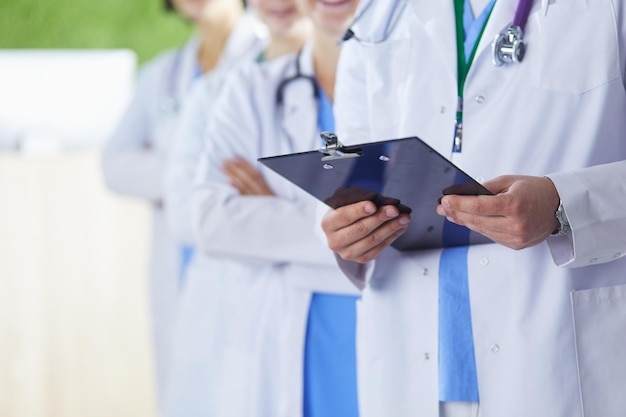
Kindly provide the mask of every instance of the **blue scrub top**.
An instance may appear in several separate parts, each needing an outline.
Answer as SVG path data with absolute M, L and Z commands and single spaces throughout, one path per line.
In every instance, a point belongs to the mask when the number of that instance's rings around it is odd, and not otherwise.
M 479 398 L 469 296 L 467 254 L 469 246 L 445 248 L 440 258 L 439 275 L 439 385 L 440 401 L 478 402 Z M 489 1 L 479 16 L 475 20 L 469 1 L 465 0 L 463 17 L 465 58 L 469 59 L 496 0 Z M 469 229 L 445 221 L 443 233 L 444 246 L 469 245 Z
M 311 300 L 307 325 L 304 361 L 304 380 L 303 413 L 304 417 L 358 417 L 356 370 L 356 304 L 357 296 L 353 296 L 319 293 L 313 293 Z M 330 99 L 320 90 L 318 117 L 318 124 L 321 131 L 334 131 L 334 119 Z

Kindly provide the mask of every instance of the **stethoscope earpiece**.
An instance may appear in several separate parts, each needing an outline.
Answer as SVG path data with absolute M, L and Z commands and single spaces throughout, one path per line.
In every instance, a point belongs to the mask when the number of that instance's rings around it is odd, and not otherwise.
M 341 38 L 340 43 L 346 42 L 347 41 L 353 38 L 355 35 L 352 29 L 350 28 L 346 30 L 346 31 Z
M 364 39 L 358 36 L 357 35 L 352 28 L 359 22 L 370 8 L 375 2 L 375 0 L 371 0 L 367 3 L 363 3 L 364 5 L 358 13 L 353 19 L 349 27 L 339 39 L 337 44 L 341 44 L 352 39 L 363 45 L 373 45 L 381 43 L 387 40 L 398 22 L 409 0 L 393 0 L 394 2 L 389 12 L 386 16 L 376 16 L 382 19 L 386 17 L 386 21 L 382 35 L 377 39 Z

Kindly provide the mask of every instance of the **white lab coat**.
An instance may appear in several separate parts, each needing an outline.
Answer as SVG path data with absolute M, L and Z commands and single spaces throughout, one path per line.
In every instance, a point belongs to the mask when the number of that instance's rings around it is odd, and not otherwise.
M 526 27 L 527 55 L 522 63 L 496 68 L 491 62 L 490 40 L 514 17 L 517 0 L 497 0 L 465 84 L 463 169 L 477 179 L 490 179 L 503 174 L 549 175 L 553 178 L 574 231 L 570 237 L 552 238 L 536 247 L 515 251 L 495 244 L 471 246 L 468 256 L 469 289 L 479 391 L 481 417 L 623 417 L 626 412 L 626 261 L 622 258 L 626 250 L 626 101 L 623 72 L 626 61 L 626 4 L 616 0 L 558 0 L 535 2 Z M 347 144 L 418 135 L 444 155 L 450 155 L 457 94 L 457 77 L 454 9 L 452 1 L 410 0 L 387 41 L 364 46 L 353 40 L 344 44 L 338 72 L 335 108 L 339 140 Z M 358 364 L 361 417 L 403 416 L 433 417 L 438 415 L 438 266 L 441 250 L 403 252 L 388 247 L 375 262 L 365 266 L 339 261 L 349 277 L 365 286 L 358 308 Z M 377 2 L 353 28 L 360 39 L 382 39 L 382 26 L 393 2 Z
M 295 73 L 295 56 L 287 56 L 265 63 L 245 66 L 230 77 L 214 109 L 207 136 L 207 145 L 199 171 L 199 183 L 194 196 L 194 218 L 198 234 L 198 244 L 208 257 L 207 291 L 220 292 L 215 316 L 206 319 L 220 321 L 214 328 L 216 341 L 211 352 L 219 366 L 215 374 L 215 385 L 210 395 L 214 402 L 211 416 L 246 416 L 290 417 L 302 415 L 303 357 L 308 310 L 312 291 L 357 295 L 356 289 L 341 275 L 330 251 L 317 239 L 315 214 L 317 201 L 255 161 L 258 157 L 313 149 L 321 144 L 317 122 L 317 105 L 310 82 L 301 80 L 289 84 L 285 90 L 284 105 L 276 108 L 276 92 L 279 82 Z M 276 196 L 242 196 L 230 185 L 220 169 L 221 161 L 239 154 L 260 169 Z M 302 74 L 313 74 L 311 47 L 306 46 L 301 56 Z M 199 303 L 206 294 L 197 294 Z
M 120 125 L 105 147 L 103 154 L 103 169 L 105 181 L 110 189 L 118 193 L 147 200 L 153 204 L 153 230 L 150 267 L 150 297 L 152 329 L 154 342 L 159 401 L 161 405 L 169 382 L 169 365 L 174 330 L 180 268 L 180 250 L 182 243 L 172 233 L 166 221 L 168 206 L 163 206 L 164 192 L 164 180 L 168 155 L 171 149 L 180 108 L 196 77 L 199 41 L 193 37 L 182 49 L 165 53 L 143 67 L 139 75 L 135 96 Z M 242 55 L 259 42 L 259 23 L 251 16 L 246 14 L 237 25 L 228 39 L 226 47 L 216 69 L 227 68 Z
M 163 413 L 164 417 L 189 417 L 210 415 L 210 402 L 207 397 L 211 382 L 215 380 L 213 356 L 211 356 L 211 344 L 215 342 L 211 326 L 216 322 L 215 297 L 219 297 L 219 293 L 211 290 L 211 282 L 207 277 L 212 272 L 206 265 L 211 262 L 201 251 L 196 250 L 185 272 L 184 284 L 180 289 L 176 314 L 172 356 L 169 369 L 170 375 Z M 173 143 L 168 154 L 165 178 L 165 201 L 169 228 L 178 241 L 191 246 L 195 245 L 191 216 L 191 200 L 197 163 L 204 148 L 205 134 L 213 105 L 221 91 L 226 75 L 238 65 L 253 61 L 264 49 L 266 42 L 266 28 L 256 20 L 253 24 L 254 35 L 252 39 L 245 39 L 247 45 L 228 45 L 215 70 L 204 75 L 193 87 L 182 108 L 173 137 Z

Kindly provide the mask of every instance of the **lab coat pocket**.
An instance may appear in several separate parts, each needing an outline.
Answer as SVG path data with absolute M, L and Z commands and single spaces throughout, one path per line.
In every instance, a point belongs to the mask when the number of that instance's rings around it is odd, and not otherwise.
M 618 36 L 613 8 L 611 0 L 574 0 L 572 1 L 557 1 L 550 5 L 546 13 L 542 9 L 533 14 L 532 22 L 538 33 L 535 38 L 529 39 L 528 57 L 535 56 L 533 60 L 532 76 L 533 84 L 542 89 L 576 95 L 585 93 L 620 77 L 620 73 Z M 532 32 L 529 27 L 529 37 Z M 537 52 L 532 51 L 537 47 Z
M 576 348 L 580 389 L 582 398 L 583 415 L 587 417 L 623 417 L 626 409 L 626 397 L 623 392 L 626 382 L 626 285 L 598 288 L 571 292 L 571 299 L 576 341 Z

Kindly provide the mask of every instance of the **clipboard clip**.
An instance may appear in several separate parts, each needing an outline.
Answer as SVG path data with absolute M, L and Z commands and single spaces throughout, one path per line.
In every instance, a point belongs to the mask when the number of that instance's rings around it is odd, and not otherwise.
M 362 150 L 359 148 L 354 148 L 348 149 L 339 141 L 337 136 L 335 133 L 327 131 L 323 131 L 320 135 L 324 143 L 324 146 L 318 150 L 325 155 L 321 160 L 326 161 L 349 158 L 353 158 L 362 156 Z

